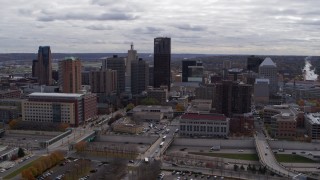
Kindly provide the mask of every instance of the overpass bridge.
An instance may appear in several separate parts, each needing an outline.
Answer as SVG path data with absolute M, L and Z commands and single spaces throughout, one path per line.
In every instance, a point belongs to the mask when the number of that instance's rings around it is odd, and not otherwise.
M 259 161 L 262 165 L 268 167 L 266 168 L 274 173 L 284 177 L 293 178 L 300 174 L 299 173 L 299 172 L 292 170 L 286 168 L 277 161 L 267 141 L 264 136 L 255 135 L 254 139 L 255 139 L 256 152 L 257 151 L 259 157 Z

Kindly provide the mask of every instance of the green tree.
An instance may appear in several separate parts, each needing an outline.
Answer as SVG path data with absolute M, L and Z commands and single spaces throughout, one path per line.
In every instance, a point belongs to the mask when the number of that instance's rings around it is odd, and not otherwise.
M 133 103 L 131 103 L 126 106 L 126 110 L 129 111 L 133 109 L 135 107 Z
M 146 98 L 142 100 L 141 103 L 143 105 L 160 105 L 159 101 L 153 98 Z
M 25 156 L 25 153 L 23 149 L 21 148 L 19 148 L 18 151 L 18 157 L 20 158 Z
M 244 166 L 242 164 L 240 168 L 241 170 L 245 170 Z

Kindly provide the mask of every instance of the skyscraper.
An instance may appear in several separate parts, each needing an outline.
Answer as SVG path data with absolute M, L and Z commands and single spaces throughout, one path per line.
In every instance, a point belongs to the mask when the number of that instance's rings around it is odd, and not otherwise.
M 171 60 L 171 38 L 165 37 L 159 37 L 154 39 L 154 87 L 158 88 L 162 85 L 164 85 L 168 86 L 168 90 L 170 90 L 171 80 L 171 70 L 170 66 Z
M 139 61 L 132 61 L 131 64 L 132 71 L 131 72 L 131 83 L 132 81 L 131 91 L 133 95 L 138 94 L 142 93 L 141 92 L 146 90 L 148 85 L 149 85 L 149 64 L 145 61 L 140 58 Z
M 230 117 L 234 114 L 240 114 L 247 113 L 251 111 L 251 100 L 252 86 L 247 84 L 240 83 L 232 81 L 223 81 L 215 84 L 214 98 L 213 102 L 213 106 L 215 109 L 217 113 L 225 114 L 226 116 Z
M 194 60 L 185 60 L 183 61 L 182 62 L 182 82 L 188 82 L 189 70 L 189 66 L 196 66 L 196 61 Z
M 117 90 L 117 71 L 115 70 L 108 69 L 104 70 L 94 71 L 89 72 L 89 80 L 92 92 L 95 93 L 99 93 L 108 94 L 115 93 Z
M 68 57 L 63 60 L 59 61 L 58 67 L 59 69 L 59 81 L 60 91 L 64 93 L 78 93 L 80 92 L 82 83 L 80 82 L 82 81 L 81 74 L 81 62 L 78 58 L 72 57 Z
M 259 57 L 253 56 L 254 55 L 250 56 L 247 59 L 247 70 L 252 71 L 258 73 L 259 71 L 259 67 L 260 65 L 263 61 L 263 59 Z
M 38 83 L 41 85 L 52 85 L 52 72 L 51 51 L 50 46 L 39 46 L 38 55 L 38 56 L 37 60 L 33 60 L 32 67 L 32 76 L 38 78 Z
M 130 50 L 128 50 L 128 55 L 126 61 L 126 70 L 125 79 L 126 77 L 125 82 L 126 80 L 125 85 L 126 92 L 131 92 L 132 85 L 131 70 L 131 63 L 134 61 L 138 61 L 137 51 L 135 49 L 134 51 L 134 46 L 132 42 Z
M 113 57 L 105 59 L 102 63 L 102 70 L 110 69 L 112 70 L 116 70 L 117 72 L 117 81 L 118 79 L 117 88 L 117 93 L 120 93 L 118 94 L 125 92 L 125 73 L 126 69 L 125 62 L 125 58 L 123 57 L 118 57 L 117 55 L 113 55 Z
M 278 72 L 276 64 L 274 63 L 270 57 L 268 57 L 260 64 L 259 69 L 259 74 L 260 78 L 264 78 L 269 79 L 269 92 L 272 93 L 276 93 L 278 90 L 278 79 L 277 74 Z

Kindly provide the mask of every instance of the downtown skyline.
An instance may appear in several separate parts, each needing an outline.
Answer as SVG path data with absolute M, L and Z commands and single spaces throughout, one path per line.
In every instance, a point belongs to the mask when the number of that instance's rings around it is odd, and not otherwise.
M 153 53 L 153 38 L 158 37 L 172 37 L 172 53 L 223 54 L 289 55 L 320 55 L 319 45 L 320 39 L 319 25 L 320 25 L 319 13 L 317 9 L 320 4 L 317 0 L 302 1 L 294 0 L 285 0 L 281 1 L 273 0 L 266 2 L 259 0 L 252 1 L 248 0 L 243 0 L 228 2 L 220 0 L 199 2 L 194 0 L 186 0 L 182 2 L 173 2 L 166 0 L 157 2 L 149 0 L 141 2 L 135 0 L 131 1 L 121 0 L 114 2 L 110 0 L 72 0 L 67 2 L 56 0 L 50 2 L 35 0 L 31 1 L 19 0 L 1 2 L 2 9 L 0 23 L 2 27 L 0 31 L 0 53 L 22 53 L 35 52 L 38 46 L 50 45 L 54 53 L 93 53 L 116 52 L 126 52 L 129 44 L 133 42 L 139 53 Z

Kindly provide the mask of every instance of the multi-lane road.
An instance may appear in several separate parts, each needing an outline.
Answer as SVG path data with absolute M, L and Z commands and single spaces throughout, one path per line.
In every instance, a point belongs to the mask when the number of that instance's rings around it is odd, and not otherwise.
M 275 157 L 270 147 L 269 146 L 267 141 L 263 134 L 259 133 L 257 133 L 257 135 L 255 137 L 255 141 L 257 152 L 259 156 L 260 161 L 262 164 L 267 166 L 269 170 L 273 171 L 274 173 L 282 175 L 282 176 L 293 177 L 299 174 L 297 173 L 292 171 L 279 164 L 275 158 Z

